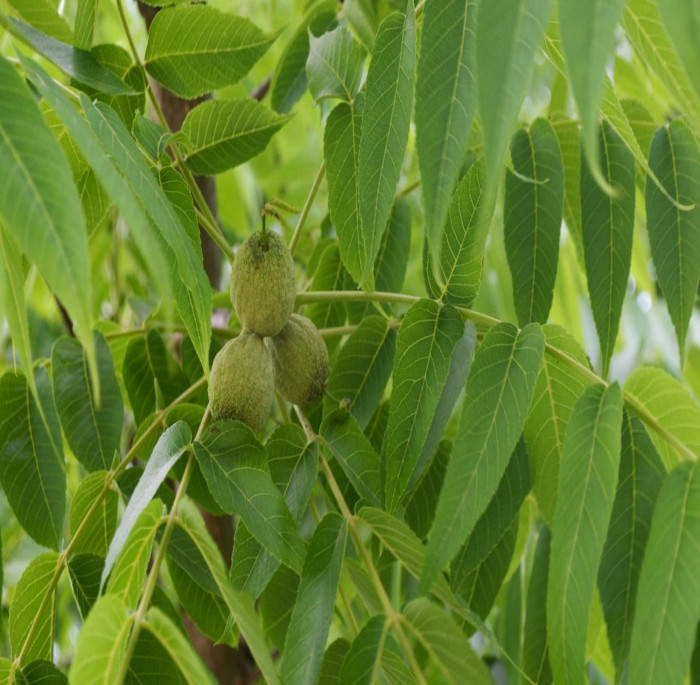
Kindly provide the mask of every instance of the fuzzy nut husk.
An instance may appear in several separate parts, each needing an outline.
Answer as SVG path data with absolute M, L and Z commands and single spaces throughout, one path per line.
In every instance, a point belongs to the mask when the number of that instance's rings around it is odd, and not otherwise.
M 216 356 L 211 369 L 209 387 L 209 402 L 213 420 L 228 419 L 236 419 L 248 425 L 252 430 L 257 431 L 261 428 L 271 411 L 275 396 L 273 363 L 270 351 L 260 336 L 248 331 L 243 331 L 238 337 L 227 342 Z
M 241 245 L 236 254 L 232 269 L 230 291 L 232 303 L 243 326 L 262 337 L 271 337 L 277 335 L 285 325 L 292 313 L 296 294 L 293 259 L 289 249 L 283 239 L 269 230 L 264 238 L 261 232 L 254 233 Z
M 273 356 L 275 382 L 278 392 L 287 400 L 302 407 L 309 404 L 323 395 L 329 371 L 329 356 L 325 341 L 312 321 L 304 316 L 293 314 L 287 324 L 277 336 L 268 341 Z

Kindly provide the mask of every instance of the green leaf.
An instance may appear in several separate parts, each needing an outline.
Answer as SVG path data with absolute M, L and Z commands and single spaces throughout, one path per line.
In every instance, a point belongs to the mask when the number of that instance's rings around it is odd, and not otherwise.
M 37 394 L 32 365 L 32 353 L 29 328 L 28 313 L 24 290 L 27 272 L 24 259 L 15 241 L 5 229 L 0 224 L 0 309 L 6 318 L 14 349 L 21 363 L 22 369 L 27 377 L 30 388 L 36 398 Z
M 442 233 L 450 202 L 466 155 L 470 131 L 476 107 L 476 86 L 474 76 L 474 31 L 478 3 L 473 0 L 458 0 L 442 4 L 430 2 L 425 7 L 417 72 L 415 114 L 416 142 L 424 204 L 426 233 L 434 255 L 439 259 L 442 247 Z
M 36 51 L 77 82 L 101 92 L 122 95 L 134 94 L 133 90 L 116 76 L 112 71 L 101 65 L 89 51 L 76 48 L 64 42 L 59 41 L 28 25 L 16 20 L 12 20 L 13 29 L 21 35 Z
M 198 175 L 214 175 L 241 164 L 263 152 L 272 137 L 290 118 L 286 115 L 279 115 L 252 99 L 234 99 L 232 100 L 207 100 L 189 111 L 182 125 L 182 133 L 188 137 L 189 144 L 186 148 L 185 160 L 192 172 Z
M 604 377 L 608 375 L 610 360 L 614 350 L 630 268 L 634 227 L 635 187 L 635 158 L 606 119 L 599 128 L 600 134 L 599 144 L 600 162 L 605 182 L 612 186 L 615 194 L 611 196 L 597 183 L 587 159 L 582 159 L 581 180 L 582 224 L 584 252 L 589 294 L 601 350 L 601 365 Z
M 218 11 L 214 8 L 200 5 L 167 8 L 158 12 L 150 27 L 145 59 L 146 68 L 150 75 L 181 98 L 193 99 L 213 90 L 236 83 L 244 76 L 268 49 L 277 36 L 267 36 L 254 24 L 247 19 Z
M 552 669 L 556 682 L 584 683 L 586 639 L 591 604 L 613 506 L 620 459 L 622 412 L 622 392 L 617 384 L 608 387 L 597 384 L 588 388 L 575 405 L 567 430 L 562 453 L 558 500 L 553 522 L 547 598 L 547 629 Z
M 344 26 L 340 26 L 334 30 L 326 32 L 318 37 L 311 35 L 309 39 L 309 54 L 306 65 L 306 70 L 310 92 L 316 101 L 328 98 L 338 98 L 351 104 L 359 90 L 363 73 L 364 51 Z
M 613 182 L 605 158 L 599 157 L 598 132 L 598 109 L 604 86 L 606 64 L 615 48 L 615 30 L 621 19 L 625 0 L 595 0 L 585 5 L 574 0 L 559 0 L 559 23 L 562 47 L 566 60 L 570 83 L 580 116 L 583 150 L 593 182 L 601 186 L 601 193 L 610 192 L 610 186 Z M 611 161 L 610 167 L 614 167 L 617 162 Z
M 415 21 L 413 0 L 408 0 L 406 14 L 392 13 L 381 23 L 376 39 L 368 72 L 358 159 L 358 181 L 360 224 L 367 247 L 366 253 L 368 257 L 360 283 L 371 285 L 371 267 L 378 252 L 394 200 L 395 190 L 400 177 L 403 158 L 408 138 L 413 99 L 415 48 Z
M 543 526 L 538 536 L 526 600 L 525 617 L 523 632 L 524 637 L 522 649 L 522 668 L 525 675 L 539 685 L 550 685 L 552 681 L 552 675 L 549 661 L 547 643 L 546 606 L 551 534 L 548 528 Z
M 590 383 L 587 377 L 575 370 L 568 361 L 548 352 L 543 358 L 542 368 L 538 377 L 529 416 L 526 422 L 524 432 L 529 458 L 531 479 L 539 507 L 549 523 L 553 520 L 558 489 L 559 469 L 565 434 L 570 416 L 576 401 Z M 548 324 L 543 327 L 546 343 L 587 369 L 589 364 L 585 353 L 575 339 L 559 326 Z
M 552 0 L 508 0 L 498 3 L 482 1 L 479 5 L 476 24 L 475 62 L 479 107 L 484 139 L 487 176 L 490 181 L 496 181 L 511 133 L 535 66 L 535 56 L 541 44 L 552 7 Z
M 608 634 L 618 673 L 622 673 L 628 655 L 640 572 L 648 537 L 655 503 L 665 475 L 662 463 L 641 421 L 625 412 L 623 416 L 622 433 L 622 448 L 618 484 L 609 528 L 598 576 L 598 584 L 608 630 Z
M 96 23 L 97 0 L 78 0 L 75 19 L 74 30 L 74 43 L 75 47 L 85 50 L 89 50 L 92 45 Z
M 451 576 L 465 576 L 487 558 L 511 526 L 517 516 L 522 504 L 530 489 L 530 482 L 528 464 L 528 455 L 522 438 L 516 446 L 497 489 L 475 527 L 467 542 L 461 549 L 451 564 Z
M 101 575 L 104 565 L 104 558 L 93 554 L 72 554 L 68 562 L 68 572 L 73 593 L 81 618 L 86 619 L 92 607 L 99 597 Z
M 700 114 L 700 101 L 694 92 L 688 76 L 685 72 L 671 41 L 662 24 L 659 14 L 659 4 L 654 0 L 629 0 L 625 5 L 623 25 L 628 40 L 647 66 L 658 78 L 656 84 L 661 85 L 686 114 L 693 116 L 695 121 Z
M 15 658 L 22 652 L 22 662 L 29 662 L 35 659 L 51 659 L 53 655 L 54 593 L 55 589 L 54 576 L 59 568 L 58 563 L 58 554 L 54 552 L 46 552 L 34 558 L 24 571 L 16 587 L 10 607 L 8 630 L 12 653 Z M 52 596 L 44 607 L 40 616 L 38 613 L 45 596 L 49 591 Z M 30 642 L 25 644 L 34 623 L 37 623 Z
M 346 545 L 347 531 L 345 522 L 339 514 L 331 513 L 326 515 L 314 532 L 310 542 L 302 573 L 296 601 L 285 643 L 280 668 L 281 677 L 285 685 L 314 682 L 318 677 L 330 626 L 339 578 Z
M 203 474 L 216 501 L 225 512 L 238 514 L 252 534 L 279 560 L 297 572 L 301 571 L 305 552 L 304 545 L 282 495 L 273 482 L 267 463 L 267 456 L 265 450 L 256 439 L 252 431 L 240 422 L 228 421 L 219 421 L 206 431 L 199 442 L 195 443 L 195 454 Z
M 318 443 L 308 443 L 304 432 L 298 425 L 284 424 L 275 431 L 268 441 L 266 447 L 268 464 L 272 478 L 277 488 L 283 493 L 285 501 L 295 523 L 300 524 L 306 511 L 318 468 Z M 279 566 L 277 559 L 262 547 L 242 521 L 236 527 L 230 575 L 236 587 L 245 591 L 255 597 L 259 596 Z
M 36 660 L 23 667 L 22 672 L 28 685 L 67 685 L 68 681 L 66 675 L 55 666 L 51 661 L 45 660 Z
M 629 683 L 683 683 L 694 646 L 696 629 L 700 615 L 700 578 L 696 572 L 700 562 L 700 477 L 697 462 L 686 462 L 678 465 L 667 477 L 658 495 L 639 579 L 638 597 L 631 639 L 629 673 Z
M 450 585 L 456 594 L 462 598 L 476 615 L 483 619 L 489 615 L 498 597 L 500 590 L 506 579 L 518 541 L 519 515 L 513 521 L 496 545 L 484 559 L 474 565 L 456 566 L 450 571 Z M 476 627 L 474 623 L 470 621 L 472 625 Z M 469 627 L 469 633 L 473 628 Z
M 647 181 L 646 194 L 647 230 L 657 278 L 673 322 L 678 340 L 682 367 L 685 357 L 685 343 L 700 278 L 700 149 L 692 131 L 684 121 L 677 119 L 659 129 L 654 136 L 649 157 L 649 164 L 669 194 L 679 203 L 693 206 L 692 211 L 681 211 L 670 202 L 653 182 Z
M 211 336 L 211 287 L 205 273 L 200 255 L 189 239 L 176 211 L 159 185 L 129 132 L 113 110 L 101 103 L 93 105 L 82 95 L 81 103 L 91 126 L 141 202 L 158 229 L 160 240 L 167 245 L 166 252 L 171 264 L 170 272 L 171 284 L 178 308 L 207 376 L 209 365 L 209 351 Z
M 352 644 L 344 638 L 338 638 L 330 644 L 326 650 L 322 664 L 318 683 L 321 685 L 340 685 L 340 673 L 344 660 Z
M 520 331 L 514 325 L 503 323 L 490 329 L 475 356 L 469 377 L 459 430 L 447 470 L 428 544 L 427 556 L 421 579 L 421 588 L 424 592 L 444 567 L 449 563 L 470 533 L 496 490 L 524 426 L 534 392 L 535 383 L 541 366 L 544 347 L 544 337 L 538 324 L 530 324 Z
M 126 606 L 120 598 L 112 595 L 107 595 L 100 598 L 93 608 L 79 633 L 76 648 L 69 675 L 70 685 L 109 685 L 114 682 L 121 667 L 127 639 L 134 620 L 134 614 L 129 615 Z
M 295 573 L 286 567 L 281 566 L 274 575 L 265 589 L 260 599 L 259 607 L 263 622 L 266 635 L 279 650 L 283 648 L 292 613 L 296 600 L 300 579 Z
M 360 429 L 352 415 L 344 409 L 338 409 L 325 416 L 320 428 L 320 434 L 345 474 L 350 481 L 360 497 L 375 505 L 379 505 L 381 495 L 380 458 L 367 437 Z
M 471 647 L 468 638 L 444 610 L 426 598 L 418 598 L 407 604 L 401 613 L 401 621 L 410 633 L 414 635 L 428 653 L 446 681 L 452 683 L 488 684 L 492 682 L 487 668 Z
M 414 489 L 406 506 L 404 517 L 406 521 L 419 538 L 426 539 L 433 521 L 437 504 L 452 446 L 450 442 L 444 440 L 439 443 L 432 460 Z
M 386 636 L 386 618 L 382 615 L 375 615 L 365 624 L 355 638 L 346 654 L 339 672 L 339 682 L 348 685 L 370 685 L 377 680 L 377 674 L 379 666 L 379 658 L 381 654 Z
M 551 308 L 558 263 L 560 231 L 563 213 L 564 173 L 561 152 L 555 130 L 547 120 L 539 118 L 528 127 L 519 130 L 512 139 L 510 147 L 513 169 L 507 171 L 504 204 L 504 230 L 505 248 L 512 277 L 514 302 L 520 326 L 533 321 L 545 324 Z
M 697 42 L 696 37 L 700 28 L 700 14 L 695 0 L 658 0 L 658 7 L 659 15 L 678 56 L 696 92 L 700 95 L 700 49 Z
M 326 247 L 323 251 L 317 269 L 314 274 L 310 290 L 341 290 L 346 277 L 346 273 L 341 260 L 338 245 L 334 242 Z M 341 326 L 345 323 L 347 314 L 344 302 L 333 302 L 329 303 L 316 303 L 306 306 L 305 314 L 319 329 L 337 326 Z M 334 345 L 338 345 L 336 340 L 331 339 L 326 341 L 330 354 L 334 349 Z
M 196 652 L 193 646 L 166 614 L 161 611 L 156 607 L 151 607 L 148 611 L 143 622 L 143 627 L 155 636 L 173 660 L 177 664 L 187 683 L 191 685 L 197 685 L 216 682 Z
M 71 536 L 75 538 L 77 531 L 82 527 L 79 538 L 72 540 L 72 551 L 77 554 L 88 553 L 102 557 L 106 556 L 110 542 L 116 529 L 117 515 L 119 498 L 115 489 L 110 486 L 102 497 L 109 475 L 107 471 L 100 471 L 92 473 L 81 482 L 70 503 L 69 518 Z M 97 509 L 88 517 L 86 516 L 99 496 L 102 500 Z
M 349 401 L 349 410 L 357 422 L 359 429 L 364 430 L 377 409 L 390 376 L 396 350 L 396 331 L 385 318 L 378 316 L 367 316 L 359 325 L 341 349 L 333 365 L 327 382 L 324 400 L 324 411 L 327 415 L 343 401 Z
M 625 395 L 634 402 L 633 409 L 651 430 L 650 435 L 668 471 L 681 460 L 697 460 L 700 456 L 700 406 L 683 385 L 661 369 L 649 367 L 642 367 L 637 369 L 630 375 L 625 384 Z
M 58 40 L 68 43 L 73 42 L 73 34 L 65 20 L 58 12 L 58 3 L 53 0 L 8 0 L 9 4 L 29 25 Z
M 373 257 L 371 253 L 371 242 L 360 226 L 358 175 L 358 159 L 360 142 L 361 116 L 363 97 L 359 95 L 352 104 L 341 103 L 335 107 L 328 117 L 324 134 L 324 157 L 327 169 L 328 193 L 328 209 L 337 233 L 340 253 L 343 263 L 356 282 L 361 282 L 364 274 Z
M 146 264 L 151 277 L 151 282 L 165 299 L 169 298 L 171 293 L 171 267 L 167 257 L 166 246 L 160 241 L 158 229 L 148 217 L 147 210 L 138 194 L 120 173 L 112 160 L 103 148 L 101 140 L 80 115 L 56 82 L 34 62 L 20 55 L 20 60 L 25 71 L 30 77 L 33 84 L 45 98 L 58 115 L 98 179 L 118 208 L 130 228 L 131 234 L 141 254 L 147 257 Z
M 168 571 L 173 587 L 186 613 L 194 622 L 202 633 L 215 643 L 235 644 L 232 628 L 229 619 L 229 611 L 223 599 L 218 591 L 213 593 L 206 590 L 181 566 L 169 554 L 167 559 Z
M 475 299 L 480 288 L 485 247 L 494 206 L 493 200 L 486 191 L 486 182 L 483 164 L 478 160 L 469 169 L 455 191 L 450 202 L 449 211 L 443 234 L 443 243 L 438 272 L 442 283 L 436 284 L 437 292 L 434 294 L 445 302 L 458 306 L 470 307 Z
M 119 596 L 130 610 L 137 607 L 145 579 L 152 548 L 156 533 L 162 522 L 163 504 L 159 499 L 153 499 L 139 514 L 114 562 L 106 589 L 107 594 Z M 108 571 L 104 568 L 101 577 L 106 578 Z
M 90 280 L 86 231 L 79 196 L 66 158 L 43 118 L 32 93 L 19 75 L 17 69 L 4 58 L 0 58 L 0 99 L 14 105 L 0 109 L 0 168 L 8 170 L 0 197 L 0 223 L 28 259 L 35 264 L 41 275 L 75 321 L 78 334 L 86 346 L 94 383 L 96 374 L 95 353 L 91 337 Z
M 435 435 L 441 434 L 451 412 L 456 396 L 448 407 L 441 406 L 443 390 L 449 384 L 451 373 L 461 377 L 460 390 L 465 380 L 473 346 L 473 332 L 466 330 L 462 315 L 450 305 L 442 307 L 432 300 L 422 300 L 411 306 L 404 318 L 397 337 L 397 349 L 392 378 L 392 398 L 382 455 L 384 488 L 387 510 L 391 513 L 399 508 L 409 485 L 417 481 L 436 447 Z M 472 344 L 461 344 L 462 338 L 472 337 Z M 460 371 L 453 370 L 453 363 L 462 362 Z M 429 435 L 433 444 L 426 446 Z
M 103 572 L 101 585 L 104 587 L 105 582 L 141 513 L 151 501 L 157 490 L 166 477 L 169 471 L 184 453 L 189 449 L 192 439 L 191 431 L 186 423 L 182 421 L 178 421 L 167 429 L 161 436 L 151 454 L 144 471 L 125 509 L 122 519 L 110 545 Z
M 306 91 L 308 84 L 306 70 L 306 64 L 309 53 L 309 35 L 318 36 L 335 25 L 337 3 L 333 0 L 322 0 L 312 6 L 304 17 L 285 47 L 277 63 L 270 87 L 271 108 L 280 113 L 288 113 Z
M 49 378 L 45 368 L 36 368 L 37 399 L 31 394 L 25 377 L 8 372 L 0 378 L 0 482 L 11 508 L 20 524 L 30 536 L 40 544 L 57 550 L 62 536 L 66 494 L 66 479 L 59 422 L 51 391 Z
M 90 471 L 110 468 L 115 454 L 119 451 L 123 418 L 123 405 L 120 388 L 116 378 L 110 349 L 102 335 L 95 331 L 94 340 L 99 378 L 100 398 L 98 405 L 92 391 L 87 364 L 87 355 L 77 340 L 65 337 L 58 340 L 53 346 L 51 359 L 55 402 L 67 441 L 76 458 Z
M 190 501 L 184 499 L 179 504 L 177 523 L 191 538 L 205 561 L 220 593 L 227 605 L 233 619 L 239 628 L 265 681 L 271 685 L 278 685 L 280 681 L 255 612 L 252 598 L 235 590 L 229 580 L 225 566 L 218 549 L 209 534 L 198 510 Z

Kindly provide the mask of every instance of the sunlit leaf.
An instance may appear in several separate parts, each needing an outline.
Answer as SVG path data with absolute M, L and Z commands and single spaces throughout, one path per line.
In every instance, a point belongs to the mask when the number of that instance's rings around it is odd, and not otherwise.
M 169 7 L 158 12 L 150 27 L 145 59 L 146 68 L 151 76 L 182 98 L 193 99 L 212 90 L 236 83 L 250 70 L 275 40 L 275 36 L 268 36 L 248 19 L 226 13 L 204 5 Z

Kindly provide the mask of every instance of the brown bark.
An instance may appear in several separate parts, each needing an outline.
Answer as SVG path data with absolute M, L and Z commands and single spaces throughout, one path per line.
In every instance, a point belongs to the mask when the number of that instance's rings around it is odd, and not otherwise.
M 242 645 L 238 650 L 225 645 L 216 645 L 207 637 L 201 633 L 189 616 L 185 615 L 185 625 L 192 643 L 199 655 L 221 685 L 248 685 L 259 678 L 259 673 L 247 649 Z M 180 98 L 156 83 L 152 83 L 154 91 L 169 127 L 173 132 L 180 129 L 185 117 L 190 110 L 209 96 L 188 101 Z M 208 529 L 226 561 L 230 560 L 233 546 L 233 520 L 231 516 L 218 517 L 201 510 Z M 200 227 L 204 267 L 212 286 L 218 290 L 221 270 L 221 252 L 209 235 Z M 217 201 L 215 179 L 211 177 L 199 176 L 195 180 L 215 218 L 217 217 Z M 139 2 L 139 9 L 149 29 L 158 9 Z

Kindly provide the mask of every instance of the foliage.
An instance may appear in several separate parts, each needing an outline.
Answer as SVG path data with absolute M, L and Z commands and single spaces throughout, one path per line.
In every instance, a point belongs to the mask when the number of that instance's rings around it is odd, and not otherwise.
M 0 0 L 0 521 L 2 525 L 0 683 L 216 683 L 207 649 L 234 648 L 241 677 L 272 683 L 682 683 L 700 680 L 700 313 L 700 5 L 697 0 L 287 0 L 231 3 L 224 0 Z M 212 418 L 207 396 L 217 352 L 276 304 L 284 308 L 276 333 L 293 308 L 320 329 L 316 367 L 306 351 L 284 349 L 294 378 L 324 376 L 327 346 L 330 369 L 323 396 L 302 407 L 285 401 L 279 380 L 274 408 L 256 407 L 263 427 Z M 289 273 L 242 278 L 247 312 L 239 318 L 231 306 L 229 283 L 240 245 L 258 229 L 263 253 L 273 240 Z M 259 355 L 245 359 L 246 374 L 260 373 L 275 342 L 256 338 Z M 229 394 L 246 381 L 234 369 L 224 385 Z

